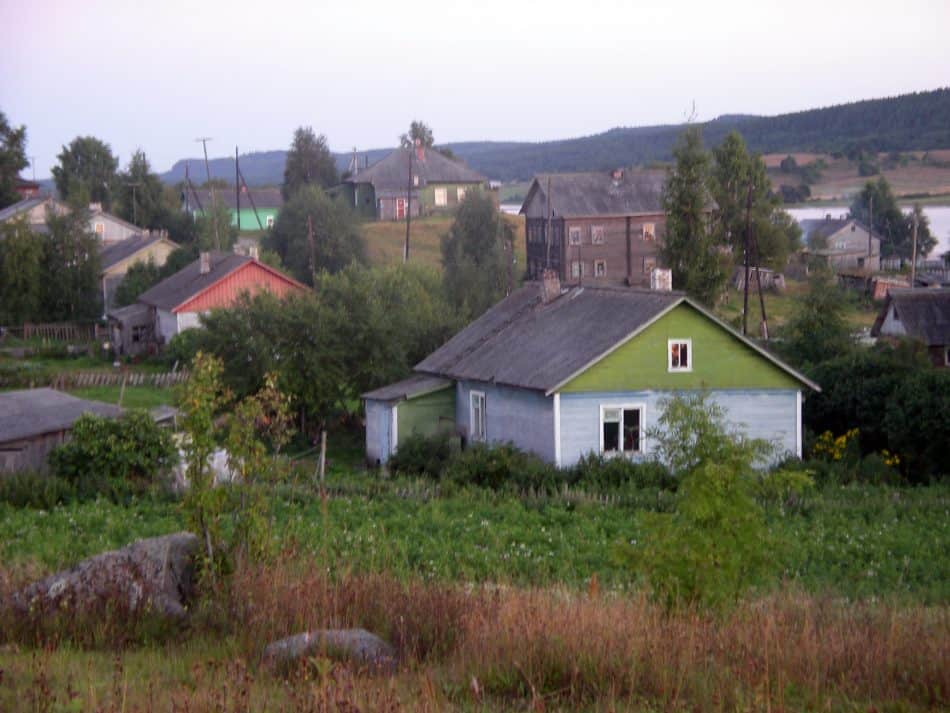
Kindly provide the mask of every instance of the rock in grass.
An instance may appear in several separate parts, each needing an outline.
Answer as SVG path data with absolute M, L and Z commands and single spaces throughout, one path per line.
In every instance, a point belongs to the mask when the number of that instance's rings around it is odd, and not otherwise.
M 353 663 L 360 667 L 380 673 L 394 673 L 396 666 L 396 653 L 392 646 L 382 639 L 368 631 L 359 628 L 355 629 L 320 630 L 298 634 L 272 643 L 265 648 L 263 655 L 263 664 L 274 671 L 288 671 L 297 665 L 302 659 L 312 656 L 320 655 Z
M 56 573 L 30 585 L 13 596 L 13 608 L 24 613 L 38 613 L 68 610 L 80 612 L 100 610 L 106 606 L 130 613 L 146 611 L 163 616 L 179 619 L 186 615 L 185 605 L 194 592 L 194 559 L 199 549 L 199 540 L 193 533 L 180 532 L 175 534 L 140 540 L 124 548 L 103 553 L 82 561 L 70 569 Z

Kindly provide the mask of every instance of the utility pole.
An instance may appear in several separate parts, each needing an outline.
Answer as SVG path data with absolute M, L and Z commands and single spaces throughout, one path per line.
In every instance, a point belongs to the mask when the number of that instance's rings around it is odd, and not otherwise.
M 868 268 L 870 268 L 872 254 L 872 250 L 873 212 L 873 193 L 869 197 L 869 206 L 868 229 Z
M 220 251 L 220 239 L 217 221 L 217 210 L 216 195 L 213 183 L 211 181 L 210 168 L 207 151 L 207 142 L 213 139 L 211 137 L 198 137 L 195 142 L 201 142 L 203 147 L 207 178 L 212 200 L 212 223 L 214 232 L 216 249 Z
M 131 187 L 132 194 L 133 219 L 132 223 L 139 227 L 137 221 L 137 204 L 136 187 L 142 184 L 139 182 L 128 182 L 127 185 Z
M 235 150 L 235 201 L 236 209 L 237 229 L 239 233 L 241 229 L 241 217 L 240 213 L 241 209 L 240 202 L 240 175 L 238 149 L 236 145 Z
M 35 183 L 35 156 L 29 156 L 32 173 L 32 179 Z
M 916 210 L 914 210 L 912 218 L 912 254 L 911 277 L 911 290 L 915 287 L 916 280 L 917 256 L 918 223 L 918 218 Z
M 415 150 L 415 146 L 411 146 L 408 151 L 408 178 L 407 193 L 406 216 L 406 233 L 403 258 L 403 264 L 407 263 L 409 259 L 410 239 L 411 213 L 411 197 L 413 184 L 412 157 Z
M 751 225 L 751 212 L 753 189 L 753 183 L 750 181 L 748 189 L 746 208 L 746 224 L 744 254 L 744 284 L 743 288 L 744 292 L 743 303 L 743 335 L 747 335 L 748 302 L 749 296 L 750 258 L 752 236 Z

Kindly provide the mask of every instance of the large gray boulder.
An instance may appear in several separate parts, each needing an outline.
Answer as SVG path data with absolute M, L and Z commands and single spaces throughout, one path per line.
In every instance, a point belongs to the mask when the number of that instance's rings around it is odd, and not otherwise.
M 301 659 L 320 654 L 332 658 L 353 663 L 360 667 L 379 673 L 393 673 L 396 668 L 396 653 L 392 646 L 377 636 L 361 628 L 353 629 L 320 630 L 302 633 L 273 642 L 264 649 L 263 662 L 266 667 L 276 671 L 286 671 L 292 669 Z
M 140 540 L 124 548 L 103 553 L 82 561 L 70 569 L 56 573 L 30 585 L 13 596 L 13 605 L 16 610 L 40 612 L 54 610 L 65 604 L 72 610 L 89 610 L 108 604 L 118 605 L 130 612 L 148 611 L 171 618 L 183 618 L 186 614 L 185 605 L 194 592 L 194 559 L 199 549 L 199 539 L 186 531 L 164 536 Z

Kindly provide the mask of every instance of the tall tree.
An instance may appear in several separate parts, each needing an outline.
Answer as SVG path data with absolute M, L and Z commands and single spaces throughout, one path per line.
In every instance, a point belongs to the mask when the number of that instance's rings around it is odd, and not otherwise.
M 400 136 L 400 145 L 404 148 L 410 147 L 415 145 L 415 141 L 419 140 L 421 144 L 424 148 L 429 148 L 433 146 L 434 142 L 434 136 L 430 127 L 420 120 L 412 120 L 409 131 Z
M 881 252 L 883 257 L 894 256 L 910 258 L 912 250 L 913 215 L 918 216 L 918 255 L 927 256 L 938 243 L 930 231 L 929 222 L 917 204 L 912 214 L 906 215 L 902 212 L 887 180 L 883 176 L 875 181 L 868 181 L 860 193 L 855 196 L 850 208 L 850 215 L 866 225 L 870 225 L 882 238 Z
M 16 181 L 20 171 L 29 165 L 26 155 L 26 126 L 14 127 L 10 125 L 4 113 L 0 110 L 0 209 L 18 201 L 19 197 L 15 189 Z
M 43 287 L 45 280 L 43 273 L 44 251 L 43 239 L 32 231 L 24 218 L 0 224 L 0 324 L 15 324 L 27 321 L 42 321 L 42 305 Z
M 508 261 L 512 252 L 514 233 L 512 227 L 502 216 L 490 196 L 479 191 L 470 191 L 458 207 L 453 224 L 441 240 L 441 250 L 443 269 L 443 284 L 450 304 L 466 319 L 477 317 L 504 296 L 508 277 Z
M 133 155 L 125 171 L 121 172 L 116 183 L 114 211 L 122 218 L 144 228 L 166 228 L 168 208 L 164 200 L 164 188 L 157 174 L 153 172 L 144 151 L 138 149 Z
M 238 232 L 231 210 L 223 201 L 218 201 L 215 206 L 205 204 L 203 211 L 195 222 L 196 234 L 196 241 L 200 250 L 206 251 L 215 250 L 230 250 L 238 240 Z
M 284 205 L 273 227 L 262 243 L 265 249 L 275 252 L 296 278 L 308 284 L 313 284 L 314 274 L 324 271 L 337 272 L 353 262 L 366 263 L 365 242 L 351 209 L 344 202 L 331 199 L 319 187 L 310 186 L 301 189 Z
M 723 255 L 717 250 L 706 213 L 711 201 L 709 186 L 710 159 L 703 147 L 699 126 L 689 126 L 681 135 L 673 151 L 675 163 L 668 175 L 664 188 L 663 201 L 666 214 L 666 235 L 660 254 L 672 272 L 674 288 L 685 290 L 692 296 L 708 304 L 714 303 L 723 291 L 727 277 Z
M 339 180 L 335 158 L 329 148 L 325 135 L 316 135 L 312 127 L 300 127 L 295 131 L 290 150 L 287 152 L 282 189 L 282 194 L 285 200 L 289 200 L 303 186 L 315 185 L 325 188 L 338 184 Z
M 799 303 L 795 312 L 783 330 L 782 353 L 796 366 L 807 368 L 849 352 L 853 346 L 847 321 L 844 314 L 845 296 L 830 271 L 818 270 L 810 279 L 808 291 Z
M 87 201 L 101 203 L 105 210 L 110 210 L 117 177 L 118 159 L 112 152 L 109 145 L 94 137 L 76 137 L 69 145 L 64 147 L 58 157 L 59 165 L 52 168 L 53 177 L 58 192 L 63 199 L 70 202 Z
M 74 320 L 95 319 L 101 315 L 101 297 L 98 278 L 100 272 L 99 241 L 89 229 L 89 213 L 81 205 L 60 217 L 48 211 L 46 223 L 48 229 L 43 272 L 45 279 L 44 307 L 48 320 Z

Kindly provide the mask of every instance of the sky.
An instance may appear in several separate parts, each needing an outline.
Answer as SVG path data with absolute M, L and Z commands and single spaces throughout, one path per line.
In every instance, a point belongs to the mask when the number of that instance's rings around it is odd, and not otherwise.
M 124 166 L 135 149 L 144 149 L 156 171 L 165 171 L 179 158 L 201 156 L 195 137 L 208 136 L 210 156 L 288 148 L 294 128 L 309 124 L 337 151 L 393 146 L 414 117 L 432 126 L 437 143 L 472 140 L 548 140 L 593 134 L 615 127 L 682 122 L 693 109 L 699 121 L 730 112 L 769 115 L 950 85 L 950 2 L 944 0 L 783 2 L 687 1 L 513 0 L 374 2 L 369 0 L 288 2 L 75 0 L 68 2 L 0 0 L 0 109 L 14 125 L 26 125 L 37 178 L 47 177 L 62 147 L 78 135 L 93 135 L 109 143 Z

